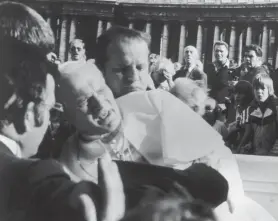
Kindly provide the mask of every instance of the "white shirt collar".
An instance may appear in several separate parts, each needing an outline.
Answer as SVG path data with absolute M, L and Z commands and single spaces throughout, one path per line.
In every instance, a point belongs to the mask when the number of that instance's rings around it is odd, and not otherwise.
M 22 153 L 19 145 L 13 140 L 5 136 L 0 134 L 0 141 L 7 146 L 12 153 L 16 156 L 20 158 L 22 157 Z

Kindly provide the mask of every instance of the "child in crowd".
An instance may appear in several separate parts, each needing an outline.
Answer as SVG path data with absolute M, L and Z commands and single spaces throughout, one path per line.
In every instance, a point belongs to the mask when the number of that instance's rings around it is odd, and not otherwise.
M 247 81 L 241 80 L 234 86 L 233 93 L 233 98 L 229 110 L 233 109 L 236 111 L 229 111 L 236 115 L 235 116 L 235 121 L 229 124 L 229 134 L 226 140 L 226 145 L 230 147 L 234 151 L 238 146 L 244 134 L 245 129 L 245 124 L 248 118 L 250 104 L 254 98 L 252 85 Z
M 274 94 L 273 83 L 272 79 L 270 78 L 268 74 L 263 73 L 255 76 L 253 80 L 253 90 L 255 98 L 251 104 L 248 113 L 248 118 L 245 124 L 245 132 L 243 137 L 239 145 L 238 152 L 243 153 L 251 153 L 257 155 L 268 155 L 275 144 L 277 132 L 277 119 L 276 98 Z
M 175 73 L 174 64 L 168 59 L 163 57 L 163 58 L 158 59 L 154 66 L 154 68 L 151 74 L 151 76 L 154 82 L 156 88 L 159 88 L 168 91 L 174 86 L 174 82 L 173 82 L 172 78 Z

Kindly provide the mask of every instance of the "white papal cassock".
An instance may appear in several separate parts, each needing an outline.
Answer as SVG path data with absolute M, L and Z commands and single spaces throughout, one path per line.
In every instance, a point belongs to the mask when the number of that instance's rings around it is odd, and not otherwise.
M 126 137 L 152 164 L 168 166 L 176 168 L 184 169 L 196 162 L 204 162 L 216 169 L 229 181 L 229 198 L 235 209 L 232 215 L 228 213 L 228 204 L 221 205 L 216 211 L 221 220 L 238 220 L 247 221 L 252 220 L 269 221 L 274 220 L 265 210 L 256 203 L 245 197 L 241 180 L 237 164 L 235 158 L 231 152 L 225 145 L 220 135 L 206 122 L 186 105 L 168 92 L 161 90 L 153 90 L 144 92 L 134 92 L 116 99 L 123 117 L 124 133 Z

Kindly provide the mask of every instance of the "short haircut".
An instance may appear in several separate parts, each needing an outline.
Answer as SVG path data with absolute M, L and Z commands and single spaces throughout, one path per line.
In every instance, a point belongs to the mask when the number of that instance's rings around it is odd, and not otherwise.
M 245 95 L 245 99 L 244 99 L 247 105 L 249 103 L 253 100 L 254 96 L 253 93 L 253 89 L 252 84 L 247 81 L 243 80 L 240 80 L 234 87 L 234 93 L 240 93 Z
M 221 46 L 225 46 L 228 52 L 229 48 L 229 46 L 226 42 L 222 41 L 216 41 L 213 46 L 214 50 L 216 45 L 217 47 L 218 45 Z
M 274 96 L 274 90 L 273 81 L 268 74 L 264 73 L 259 73 L 261 74 L 257 74 L 254 78 L 252 83 L 253 89 L 255 89 L 263 87 L 263 88 L 266 87 L 268 89 L 269 95 Z
M 78 38 L 74 39 L 70 42 L 70 48 L 72 48 L 74 44 L 74 43 L 79 42 L 82 44 L 84 49 L 85 49 L 85 44 L 83 40 L 81 39 L 76 39 Z
M 104 67 L 105 63 L 108 59 L 107 49 L 111 44 L 113 42 L 118 43 L 125 40 L 135 40 L 144 41 L 149 46 L 150 42 L 150 38 L 147 34 L 140 31 L 135 30 L 120 26 L 112 26 L 112 27 L 101 35 L 97 40 L 96 51 L 97 51 L 96 56 L 96 63 L 98 67 L 102 70 L 104 70 Z
M 158 221 L 156 220 L 163 221 L 215 221 L 216 218 L 211 207 L 200 201 L 189 201 L 184 199 L 180 197 L 167 197 L 145 205 L 140 206 L 129 212 L 127 214 L 121 221 Z
M 41 114 L 45 108 L 43 104 L 45 93 L 46 79 L 49 69 L 46 59 L 46 55 L 54 49 L 54 36 L 50 27 L 47 23 L 37 12 L 21 3 L 9 2 L 4 2 L 0 4 L 0 43 L 1 47 L 0 60 L 0 82 L 1 86 L 0 105 L 0 116 L 1 126 L 8 123 L 13 123 L 18 133 L 25 133 L 24 121 L 23 117 L 28 103 L 32 101 L 35 103 L 35 120 L 36 126 L 40 126 L 43 122 L 43 117 Z
M 263 53 L 261 47 L 257 45 L 253 44 L 245 46 L 244 51 L 244 53 L 251 51 L 255 51 L 255 52 L 258 57 L 262 57 Z

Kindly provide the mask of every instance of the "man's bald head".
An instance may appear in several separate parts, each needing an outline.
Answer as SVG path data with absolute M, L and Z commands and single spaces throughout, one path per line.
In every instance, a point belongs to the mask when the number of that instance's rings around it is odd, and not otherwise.
M 184 60 L 186 64 L 195 65 L 199 58 L 199 55 L 197 50 L 196 47 L 189 45 L 184 48 Z
M 85 62 L 72 61 L 64 63 L 59 67 L 60 75 L 58 94 L 59 101 L 64 104 L 64 108 L 69 120 L 77 129 L 81 133 L 89 135 L 102 135 L 113 131 L 119 126 L 121 119 L 118 108 L 112 93 L 106 84 L 102 74 L 95 64 L 89 61 Z

